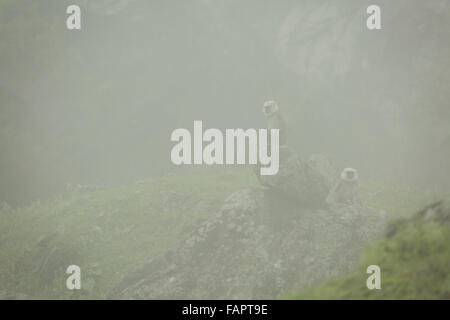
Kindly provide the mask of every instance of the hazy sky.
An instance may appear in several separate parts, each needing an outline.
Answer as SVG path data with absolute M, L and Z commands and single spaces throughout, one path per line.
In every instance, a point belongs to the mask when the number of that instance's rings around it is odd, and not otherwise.
M 123 184 L 176 170 L 170 161 L 170 132 L 179 127 L 192 128 L 193 120 L 202 120 L 207 128 L 265 127 L 261 108 L 264 100 L 275 99 L 288 120 L 290 132 L 289 143 L 305 158 L 316 152 L 330 155 L 338 168 L 352 166 L 359 169 L 362 178 L 430 186 L 445 184 L 450 156 L 448 89 L 450 65 L 449 24 L 449 1 L 377 1 L 381 8 L 382 30 L 368 30 L 366 25 L 368 1 L 137 1 L 41 1 L 37 2 L 4 0 L 0 5 L 0 54 L 1 147 L 5 152 L 2 158 L 0 200 L 25 201 L 57 192 L 67 183 Z M 82 9 L 82 30 L 66 30 L 66 6 L 76 2 Z

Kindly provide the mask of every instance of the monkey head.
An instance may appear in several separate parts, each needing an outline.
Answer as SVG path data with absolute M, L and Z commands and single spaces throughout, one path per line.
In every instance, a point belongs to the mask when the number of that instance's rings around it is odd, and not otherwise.
M 264 105 L 262 110 L 264 115 L 267 117 L 269 117 L 273 115 L 278 112 L 279 109 L 277 104 L 275 101 L 272 100 L 264 102 Z
M 358 179 L 359 179 L 357 170 L 352 168 L 345 168 L 341 173 L 340 178 L 345 181 L 358 181 Z

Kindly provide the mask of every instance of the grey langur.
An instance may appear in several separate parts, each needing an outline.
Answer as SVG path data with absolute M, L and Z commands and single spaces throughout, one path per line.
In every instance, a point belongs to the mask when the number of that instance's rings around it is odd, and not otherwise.
M 265 102 L 262 110 L 265 117 L 268 130 L 275 129 L 279 129 L 279 145 L 284 146 L 287 142 L 287 127 L 286 122 L 279 109 L 278 105 L 275 101 L 271 100 Z
M 345 168 L 340 175 L 340 179 L 334 191 L 334 196 L 335 202 L 340 203 L 353 205 L 351 204 L 361 204 L 361 201 L 359 191 L 359 178 L 357 170 L 352 168 Z
M 286 123 L 279 109 L 278 105 L 275 101 L 271 100 L 269 101 L 265 101 L 263 106 L 262 111 L 265 117 L 266 122 L 266 126 L 269 132 L 267 138 L 268 138 L 267 145 L 268 150 L 271 150 L 270 130 L 273 129 L 279 129 L 279 135 L 280 159 L 280 163 L 282 157 L 283 151 L 288 149 L 286 145 L 287 139 L 286 131 L 287 128 Z M 271 186 L 266 182 L 264 182 L 260 175 L 260 169 L 261 165 L 258 161 L 258 163 L 254 168 L 254 172 L 261 184 L 265 185 L 267 187 Z

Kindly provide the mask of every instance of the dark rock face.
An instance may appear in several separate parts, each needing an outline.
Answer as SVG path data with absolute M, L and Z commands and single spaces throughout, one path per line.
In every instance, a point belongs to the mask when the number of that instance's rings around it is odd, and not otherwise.
M 224 205 L 177 247 L 151 260 L 145 265 L 128 276 L 111 293 L 109 298 L 120 299 L 263 299 L 274 298 L 286 293 L 327 279 L 349 269 L 357 263 L 360 251 L 366 242 L 371 240 L 383 231 L 386 221 L 374 210 L 358 206 L 332 205 L 322 209 L 301 209 L 296 202 L 287 200 L 268 189 L 254 187 L 235 192 L 225 201 Z
M 271 175 L 259 176 L 260 183 L 265 186 L 271 189 L 273 193 L 276 193 L 278 197 L 284 198 L 285 202 L 295 202 L 303 208 L 316 209 L 325 207 L 327 196 L 334 183 L 333 178 L 335 176 L 334 169 L 327 157 L 320 154 L 312 155 L 308 161 L 303 161 L 293 150 L 288 147 L 282 147 L 280 150 L 280 163 L 279 172 L 275 175 Z

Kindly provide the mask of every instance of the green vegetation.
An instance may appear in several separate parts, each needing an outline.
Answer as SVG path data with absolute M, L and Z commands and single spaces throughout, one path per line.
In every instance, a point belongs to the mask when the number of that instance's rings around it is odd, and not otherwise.
M 104 298 L 109 290 L 126 274 L 146 261 L 153 256 L 176 244 L 195 228 L 195 226 L 217 208 L 232 191 L 242 188 L 254 182 L 252 175 L 224 174 L 213 176 L 186 176 L 182 177 L 168 176 L 146 182 L 115 188 L 90 191 L 76 190 L 69 193 L 64 198 L 45 203 L 36 202 L 29 206 L 13 210 L 6 206 L 2 209 L 0 217 L 0 297 L 34 298 Z M 83 290 L 68 291 L 65 287 L 66 269 L 69 264 L 76 264 L 82 268 Z
M 360 266 L 356 272 L 338 279 L 331 280 L 321 286 L 309 288 L 308 290 L 288 296 L 293 299 L 450 299 L 450 277 L 449 273 L 450 259 L 450 251 L 448 247 L 450 240 L 450 227 L 442 226 L 433 222 L 422 222 L 417 225 L 410 223 L 406 225 L 392 238 L 386 238 L 370 245 L 362 254 Z M 374 264 L 380 266 L 382 286 L 382 290 L 368 290 L 366 286 L 366 279 L 370 276 L 366 272 L 366 267 Z
M 257 182 L 249 169 L 243 172 L 193 176 L 168 176 L 122 187 L 91 190 L 74 187 L 62 197 L 44 203 L 36 202 L 28 206 L 16 209 L 3 205 L 0 212 L 0 297 L 60 299 L 102 299 L 127 274 L 152 257 L 176 245 L 202 221 L 217 209 L 231 192 Z M 449 280 L 446 274 L 450 260 L 446 246 L 450 238 L 449 230 L 432 222 L 417 226 L 407 225 L 392 238 L 373 243 L 364 253 L 360 269 L 354 274 L 291 297 L 298 298 L 394 298 L 448 297 Z M 372 183 L 362 185 L 362 197 L 369 206 L 385 210 L 389 217 L 402 217 L 417 211 L 438 197 L 432 193 Z M 382 270 L 382 291 L 370 291 L 365 288 L 366 273 L 364 267 L 370 264 L 379 264 Z M 71 263 L 81 266 L 83 283 L 82 290 L 69 291 L 65 287 L 66 269 Z
M 288 295 L 284 298 L 295 299 L 450 299 L 450 251 L 448 247 L 450 243 L 450 230 L 449 225 L 425 220 L 416 214 L 410 215 L 425 204 L 432 202 L 436 195 L 432 193 L 415 191 L 406 189 L 397 189 L 386 186 L 384 195 L 375 202 L 379 205 L 385 204 L 391 217 L 403 217 L 391 220 L 388 230 L 395 230 L 392 234 L 371 244 L 363 251 L 358 269 L 353 273 L 328 281 L 322 285 L 314 287 Z M 366 272 L 366 268 L 370 265 L 378 265 L 381 270 L 381 290 L 367 290 L 366 281 L 369 276 Z M 366 191 L 370 189 L 372 185 L 366 185 Z M 407 212 L 411 213 L 406 217 Z

